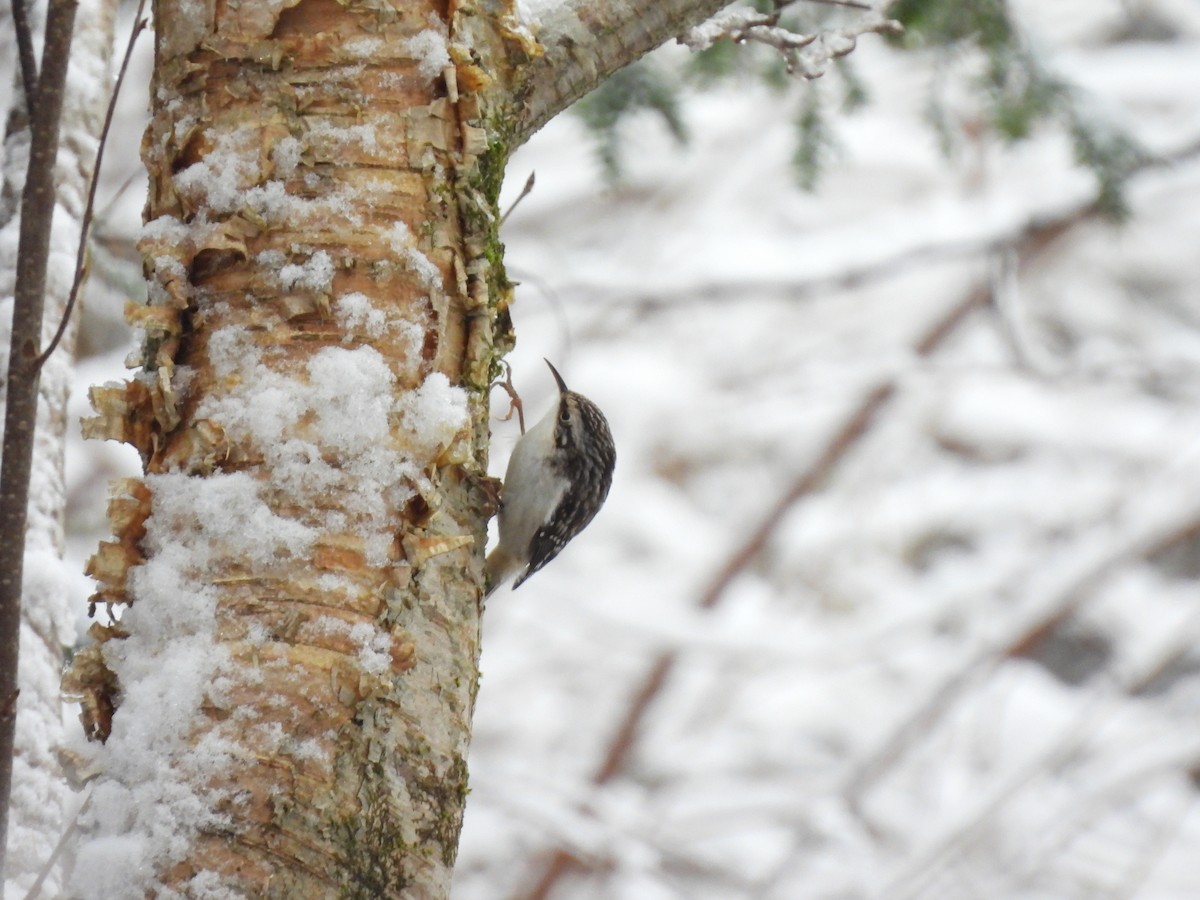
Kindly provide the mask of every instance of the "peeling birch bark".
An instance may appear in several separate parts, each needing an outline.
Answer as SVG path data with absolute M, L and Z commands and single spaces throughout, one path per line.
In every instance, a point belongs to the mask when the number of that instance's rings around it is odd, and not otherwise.
M 147 335 L 141 373 L 129 383 L 94 389 L 89 435 L 129 441 L 142 452 L 146 476 L 119 485 L 109 508 L 115 535 L 91 561 L 100 603 L 128 606 L 118 628 L 95 627 L 98 643 L 80 655 L 67 685 L 83 697 L 89 732 L 106 741 L 73 887 L 94 897 L 98 876 L 107 895 L 220 888 L 251 896 L 446 896 L 466 792 L 466 752 L 477 677 L 480 565 L 489 505 L 486 479 L 487 389 L 497 351 L 492 323 L 508 292 L 496 251 L 494 207 L 503 157 L 489 149 L 484 98 L 466 88 L 488 83 L 452 45 L 455 22 L 436 4 L 342 6 L 329 0 L 291 3 L 159 3 L 153 117 L 142 147 L 151 180 L 143 249 L 151 300 L 127 316 Z M 156 704 L 173 710 L 146 735 Z
M 214 892 L 263 897 L 446 897 L 467 791 L 466 755 L 478 675 L 483 550 L 495 492 L 486 475 L 488 387 L 512 341 L 496 204 L 508 154 L 571 93 L 678 31 L 659 17 L 631 43 L 621 29 L 546 31 L 551 49 L 518 20 L 511 0 L 390 2 L 158 0 L 152 120 L 142 145 L 151 185 L 141 246 L 149 285 L 149 305 L 128 310 L 146 336 L 140 374 L 127 383 L 94 388 L 89 436 L 127 441 L 141 451 L 146 476 L 117 484 L 109 510 L 115 536 L 90 561 L 98 607 L 124 607 L 119 623 L 93 626 L 96 643 L 78 654 L 64 684 L 82 700 L 85 729 L 104 745 L 80 756 L 80 768 L 99 771 L 71 886 L 77 896 L 197 895 Z M 529 109 L 541 78 L 558 83 L 611 36 L 624 48 Z

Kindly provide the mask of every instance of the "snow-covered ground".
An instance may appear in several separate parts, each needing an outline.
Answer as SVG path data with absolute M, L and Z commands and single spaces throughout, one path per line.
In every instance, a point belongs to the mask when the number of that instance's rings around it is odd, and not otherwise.
M 627 129 L 625 180 L 606 189 L 579 121 L 561 116 L 511 161 L 509 199 L 535 169 L 538 185 L 505 226 L 509 268 L 518 288 L 515 380 L 533 417 L 542 413 L 554 389 L 542 356 L 607 413 L 619 448 L 615 485 L 605 510 L 559 559 L 516 592 L 500 591 L 487 606 L 468 810 L 454 888 L 461 900 L 525 895 L 559 848 L 583 864 L 557 879 L 554 898 L 668 898 L 1192 898 L 1200 888 L 1200 651 L 1200 290 L 1200 156 L 1145 172 L 1130 184 L 1133 220 L 1119 229 L 1077 214 L 1095 189 L 1054 130 L 1012 149 L 981 138 L 965 106 L 958 157 L 948 162 L 920 118 L 933 66 L 864 37 L 853 57 L 874 100 L 864 112 L 835 120 L 842 151 L 812 195 L 793 188 L 791 100 L 748 82 L 687 100 L 692 142 L 681 149 L 648 117 Z M 1021 3 L 1030 37 L 1051 66 L 1087 89 L 1097 111 L 1126 127 L 1154 153 L 1172 154 L 1200 139 L 1200 10 L 1187 0 L 1136 2 Z M 103 531 L 104 479 L 132 466 L 127 448 L 83 443 L 69 445 L 70 545 L 77 569 Z M 119 376 L 126 338 L 103 329 L 103 304 L 119 309 L 120 291 L 96 292 L 73 410 L 84 415 L 86 386 Z M 612 777 L 593 779 L 652 668 L 671 660 Z M 1112 40 L 1129 5 L 1169 26 L 1173 40 Z M 495 424 L 493 471 L 502 472 L 517 426 Z M 132 153 L 109 153 L 110 188 L 137 169 Z M 131 192 L 110 228 L 133 228 L 140 202 Z M 144 98 L 135 79 L 123 102 L 133 124 Z M 744 549 L 786 498 L 794 498 L 749 554 Z M 814 486 L 800 482 L 828 454 L 834 463 Z M 865 429 L 838 436 L 868 402 Z M 89 586 L 78 576 L 81 613 Z

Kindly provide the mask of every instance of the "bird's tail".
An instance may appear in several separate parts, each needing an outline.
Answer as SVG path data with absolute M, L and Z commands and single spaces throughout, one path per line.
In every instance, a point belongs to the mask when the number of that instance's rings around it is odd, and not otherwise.
M 486 560 L 486 581 L 487 585 L 485 599 L 490 596 L 503 584 L 516 574 L 520 567 L 520 561 L 498 545 L 488 556 Z

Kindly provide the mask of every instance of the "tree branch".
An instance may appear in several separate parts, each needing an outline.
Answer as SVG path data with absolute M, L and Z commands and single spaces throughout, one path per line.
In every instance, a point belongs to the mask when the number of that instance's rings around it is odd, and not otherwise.
M 901 27 L 875 8 L 852 0 L 815 0 L 863 10 L 865 14 L 850 27 L 807 35 L 798 35 L 777 26 L 779 13 L 764 14 L 741 8 L 720 12 L 730 0 L 614 0 L 600 5 L 588 0 L 568 0 L 539 12 L 541 23 L 535 32 L 543 53 L 520 76 L 529 89 L 523 92 L 514 145 L 519 145 L 559 112 L 598 86 L 610 75 L 672 38 L 698 51 L 721 39 L 761 42 L 775 47 L 784 57 L 789 69 L 807 78 L 819 77 L 832 59 L 851 53 L 860 34 L 898 31 Z
M 41 74 L 32 110 L 30 156 L 23 193 L 7 387 L 2 469 L 0 476 L 0 871 L 4 868 L 14 743 L 25 534 L 38 393 L 38 370 L 35 364 L 41 340 L 46 275 L 52 219 L 56 203 L 54 174 L 59 138 L 59 129 L 77 0 L 52 0 L 47 19 Z
M 867 13 L 849 27 L 806 34 L 793 32 L 779 25 L 780 8 L 771 13 L 760 13 L 752 9 L 729 9 L 681 35 L 678 40 L 694 51 L 704 50 L 721 40 L 729 40 L 735 43 L 756 42 L 772 47 L 782 56 L 789 73 L 813 80 L 824 74 L 830 62 L 853 51 L 859 36 L 870 33 L 899 34 L 904 30 L 899 23 L 866 6 Z
M 148 23 L 143 14 L 146 0 L 140 0 L 122 63 L 110 98 L 100 136 L 92 171 L 87 201 L 81 225 L 73 282 L 56 332 L 44 351 L 36 359 L 34 367 L 39 370 L 59 345 L 66 332 L 84 279 L 86 255 L 103 157 L 117 101 L 137 39 Z
M 32 35 L 24 0 L 11 0 L 11 8 L 18 49 L 26 107 L 31 115 L 34 108 L 38 78 L 36 62 L 32 39 Z
M 541 26 L 536 33 L 544 55 L 531 64 L 524 77 L 528 79 L 529 90 L 523 101 L 514 145 L 522 143 L 555 115 L 596 87 L 614 72 L 635 61 L 651 50 L 699 24 L 727 5 L 731 0 L 614 0 L 601 4 L 588 0 L 566 0 L 558 5 L 539 11 Z

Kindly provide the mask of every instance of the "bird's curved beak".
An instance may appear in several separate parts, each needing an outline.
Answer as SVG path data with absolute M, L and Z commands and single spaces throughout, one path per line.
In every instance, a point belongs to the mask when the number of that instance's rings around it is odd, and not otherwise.
M 568 389 L 563 379 L 555 367 L 546 358 L 544 360 L 550 369 L 561 393 L 567 393 Z

